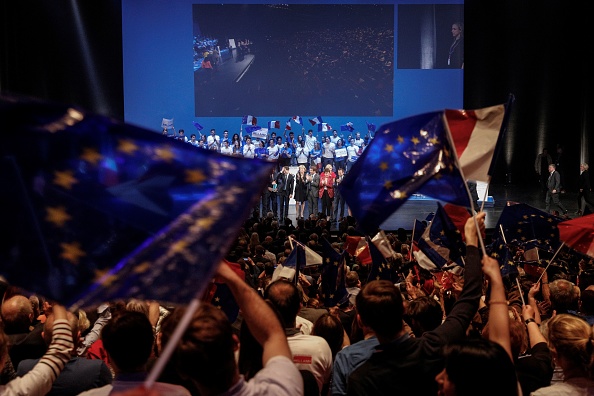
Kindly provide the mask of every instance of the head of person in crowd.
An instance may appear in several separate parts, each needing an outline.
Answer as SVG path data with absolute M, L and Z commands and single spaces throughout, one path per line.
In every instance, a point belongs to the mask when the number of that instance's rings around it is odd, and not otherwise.
M 443 317 L 443 311 L 439 302 L 433 298 L 428 296 L 421 296 L 409 302 L 406 309 L 405 319 L 413 331 L 416 337 L 420 337 L 425 332 L 435 329 L 442 323 Z
M 554 358 L 557 363 L 562 368 L 566 378 L 572 377 L 579 377 L 592 378 L 593 371 L 594 337 L 592 327 L 584 320 L 574 315 L 568 314 L 558 314 L 549 320 L 547 324 L 548 328 L 548 342 Z
M 200 390 L 201 394 L 220 394 L 227 390 L 238 380 L 239 374 L 235 358 L 235 352 L 238 347 L 238 337 L 234 334 L 232 326 L 224 312 L 208 303 L 202 303 L 193 315 L 189 325 L 178 344 L 173 358 L 177 369 L 181 377 L 193 383 L 196 388 Z M 175 313 L 179 320 L 186 309 L 181 309 Z
M 392 282 L 385 280 L 375 280 L 366 284 L 364 288 L 358 294 L 356 300 L 357 312 L 363 324 L 373 329 L 381 343 L 390 341 L 402 331 L 403 325 L 403 301 L 401 292 L 396 288 Z
M 152 326 L 146 314 L 138 311 L 129 311 L 124 309 L 116 312 L 102 330 L 101 336 L 104 347 L 109 357 L 110 363 L 116 374 L 116 380 L 119 373 L 137 373 L 146 371 L 149 359 L 153 350 L 154 336 Z
M 493 395 L 518 395 L 518 383 L 514 364 L 503 347 L 499 344 L 480 337 L 469 337 L 450 344 L 444 347 L 445 367 L 435 378 L 439 388 L 439 395 L 448 396 Z
M 292 282 L 281 278 L 273 282 L 266 288 L 264 297 L 270 301 L 278 312 L 282 322 L 285 327 L 295 327 L 297 315 L 301 306 L 302 298 L 298 289 Z
M 557 279 L 549 283 L 550 293 L 551 309 L 556 311 L 557 314 L 562 313 L 577 312 L 579 308 L 579 299 L 580 295 L 579 288 L 569 281 L 564 279 Z
M 3 302 L 1 307 L 2 321 L 4 327 L 4 331 L 8 334 L 28 333 L 30 330 L 29 328 L 33 322 L 34 318 L 34 313 L 32 305 L 28 298 L 23 295 L 14 295 Z
M 313 325 L 312 334 L 324 338 L 327 342 L 332 352 L 332 357 L 334 358 L 338 352 L 342 349 L 345 337 L 345 330 L 341 321 L 335 316 L 329 313 L 325 313 L 318 318 Z

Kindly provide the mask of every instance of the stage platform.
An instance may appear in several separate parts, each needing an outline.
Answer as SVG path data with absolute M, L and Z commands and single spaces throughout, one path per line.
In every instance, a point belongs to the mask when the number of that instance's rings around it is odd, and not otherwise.
M 538 185 L 510 185 L 493 185 L 489 186 L 488 196 L 492 197 L 492 202 L 485 204 L 484 210 L 487 214 L 486 219 L 486 226 L 489 233 L 495 228 L 501 213 L 508 201 L 523 203 L 544 211 L 545 207 L 545 197 L 544 193 L 540 192 Z M 429 214 L 434 213 L 437 207 L 437 200 L 422 198 L 424 199 L 410 199 L 393 214 L 386 219 L 381 228 L 386 231 L 395 231 L 402 228 L 411 233 L 415 219 L 421 220 L 425 220 Z M 577 211 L 577 192 L 568 192 L 560 195 L 560 199 L 563 205 L 568 209 L 570 217 L 575 217 L 574 213 Z M 295 209 L 295 205 L 292 199 L 289 210 L 289 217 L 296 225 Z M 331 230 L 338 231 L 338 223 L 333 223 Z M 308 215 L 307 207 L 304 215 Z M 551 208 L 558 210 L 554 207 Z

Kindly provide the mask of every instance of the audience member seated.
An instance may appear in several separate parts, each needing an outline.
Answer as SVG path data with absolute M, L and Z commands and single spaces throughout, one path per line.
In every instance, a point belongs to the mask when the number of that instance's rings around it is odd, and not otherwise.
M 32 370 L 23 376 L 15 378 L 4 385 L 0 385 L 0 394 L 5 395 L 16 395 L 39 396 L 46 395 L 50 391 L 55 380 L 70 359 L 73 348 L 72 334 L 67 319 L 67 314 L 64 307 L 58 304 L 54 305 L 52 315 L 54 316 L 52 329 L 53 337 L 49 347 L 46 352 Z M 9 340 L 4 331 L 0 330 L 0 369 L 4 366 L 5 362 L 9 359 L 8 350 Z
M 75 352 L 80 341 L 79 318 L 70 312 L 67 312 L 67 318 L 74 340 L 74 347 L 71 352 L 71 357 L 62 371 L 55 381 L 48 395 L 77 395 L 82 392 L 91 389 L 104 386 L 111 383 L 113 379 L 112 373 L 104 362 L 100 360 L 92 360 L 77 357 Z M 40 360 L 38 359 L 24 359 L 18 366 L 17 373 L 21 378 L 29 372 L 33 370 Z M 44 324 L 43 337 L 49 347 L 53 338 L 54 316 L 50 315 L 46 320 Z
M 21 361 L 25 359 L 38 359 L 42 357 L 47 350 L 47 346 L 42 336 L 43 327 L 43 323 L 39 322 L 34 326 L 34 311 L 28 298 L 22 295 L 15 295 L 4 301 L 1 308 L 2 320 L 4 327 L 4 331 L 7 335 L 9 340 L 9 353 L 13 366 L 16 368 Z

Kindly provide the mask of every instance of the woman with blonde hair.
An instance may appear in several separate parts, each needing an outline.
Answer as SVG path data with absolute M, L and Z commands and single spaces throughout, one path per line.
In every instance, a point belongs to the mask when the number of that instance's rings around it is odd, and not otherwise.
M 556 362 L 561 368 L 563 372 L 563 381 L 537 390 L 530 394 L 535 396 L 556 395 L 589 395 L 594 394 L 594 386 L 592 365 L 594 348 L 594 338 L 592 328 L 586 321 L 574 315 L 568 314 L 559 314 L 548 320 L 548 343 Z
M 301 164 L 298 169 L 295 180 L 295 185 L 294 196 L 296 208 L 296 219 L 303 219 L 304 217 L 305 202 L 307 201 L 307 171 L 305 165 Z
M 336 174 L 333 172 L 333 168 L 331 164 L 327 164 L 324 169 L 320 176 L 319 189 L 318 195 L 322 202 L 322 212 L 325 217 L 328 222 L 332 215 L 334 192 L 334 187 L 336 178 Z

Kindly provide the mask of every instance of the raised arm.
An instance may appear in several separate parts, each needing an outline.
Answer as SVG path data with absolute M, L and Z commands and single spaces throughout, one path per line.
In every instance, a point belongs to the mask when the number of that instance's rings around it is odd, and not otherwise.
M 511 343 L 509 327 L 509 317 L 507 300 L 504 286 L 498 261 L 486 255 L 484 255 L 482 261 L 484 274 L 490 284 L 489 315 L 488 324 L 489 322 L 489 339 L 501 345 L 506 351 L 512 360 Z
M 245 320 L 250 330 L 254 337 L 263 347 L 262 362 L 265 366 L 269 359 L 275 356 L 285 356 L 292 360 L 292 355 L 288 345 L 287 339 L 283 328 L 275 313 L 264 299 L 231 269 L 227 264 L 223 262 L 219 266 L 217 275 L 223 279 L 230 289 L 237 302 Z

